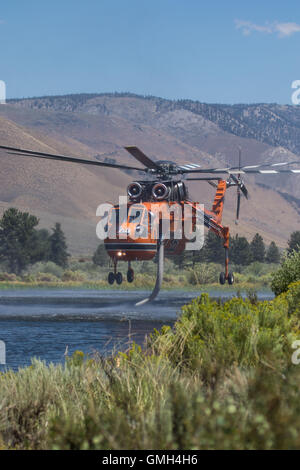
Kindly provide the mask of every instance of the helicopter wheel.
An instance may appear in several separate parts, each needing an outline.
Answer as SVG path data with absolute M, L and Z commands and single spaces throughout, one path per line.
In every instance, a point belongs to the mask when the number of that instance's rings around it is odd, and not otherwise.
M 226 277 L 224 272 L 221 272 L 220 274 L 219 281 L 221 285 L 224 285 L 226 281 Z
M 131 268 L 129 268 L 127 272 L 127 281 L 130 283 L 132 283 L 134 279 L 134 270 Z
M 109 272 L 108 277 L 108 282 L 111 286 L 114 282 L 115 278 L 115 274 L 113 272 Z
M 123 277 L 121 272 L 118 272 L 115 277 L 116 279 L 116 281 L 118 285 L 122 284 L 123 278 Z
M 234 277 L 233 273 L 229 272 L 231 273 L 228 273 L 228 278 L 227 280 L 229 285 L 232 285 L 234 282 Z

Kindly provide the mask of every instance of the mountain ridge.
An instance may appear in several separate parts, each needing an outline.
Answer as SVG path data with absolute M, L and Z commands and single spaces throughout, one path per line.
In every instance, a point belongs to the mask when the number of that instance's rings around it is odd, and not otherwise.
M 225 131 L 241 137 L 252 138 L 271 145 L 281 145 L 287 148 L 291 151 L 300 153 L 300 106 L 290 105 L 281 105 L 274 103 L 229 104 L 207 103 L 187 99 L 171 100 L 153 96 L 146 96 L 126 92 L 122 93 L 99 93 L 62 95 L 20 99 L 12 99 L 7 102 L 24 105 L 26 103 L 34 109 L 34 101 L 38 101 L 39 109 L 44 106 L 49 106 L 54 107 L 50 103 L 54 101 L 60 102 L 59 109 L 74 112 L 78 107 L 86 105 L 87 101 L 91 100 L 107 98 L 132 98 L 152 102 L 156 107 L 157 112 L 178 109 L 185 109 L 201 116 L 216 124 Z M 291 142 L 286 133 L 288 124 L 292 129 L 288 130 L 293 138 Z M 267 124 L 272 119 L 272 132 Z M 102 107 L 102 112 L 106 112 L 105 103 Z M 281 127 L 276 125 L 274 130 L 274 123 L 278 124 L 281 123 Z M 232 118 L 228 124 L 228 114 Z M 100 103 L 97 109 L 101 109 Z M 280 131 L 278 135 L 275 131 Z M 297 138 L 295 143 L 295 135 Z

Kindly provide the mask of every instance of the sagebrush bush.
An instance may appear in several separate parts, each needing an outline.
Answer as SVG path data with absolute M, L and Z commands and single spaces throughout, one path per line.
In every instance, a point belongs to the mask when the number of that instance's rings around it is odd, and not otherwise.
M 0 281 L 8 281 L 13 282 L 17 280 L 18 279 L 16 275 L 17 274 L 12 273 L 2 272 L 0 272 Z
M 255 261 L 250 264 L 243 269 L 243 273 L 245 274 L 249 274 L 253 275 L 258 276 L 266 275 L 272 272 L 276 269 L 278 268 L 278 264 L 269 264 L 262 262 Z
M 107 268 L 100 267 L 89 261 L 81 261 L 83 262 L 72 260 L 69 264 L 68 266 L 70 271 L 77 271 L 84 272 L 86 279 L 93 280 L 97 280 L 108 277 L 107 276 Z
M 193 285 L 197 285 L 213 283 L 218 282 L 219 276 L 221 270 L 221 266 L 217 264 L 213 263 L 200 263 L 195 266 L 193 270 L 192 267 L 188 272 L 188 282 Z
M 299 398 L 300 366 L 291 364 L 292 344 L 299 334 L 299 313 L 300 283 L 295 283 L 283 294 L 272 301 L 252 303 L 247 299 L 234 298 L 222 304 L 211 300 L 206 294 L 182 308 L 182 314 L 173 328 L 166 326 L 152 334 L 144 348 L 133 343 L 129 349 L 107 358 L 86 356 L 78 350 L 61 365 L 47 365 L 40 361 L 33 360 L 32 365 L 15 373 L 10 371 L 0 375 L 0 448 L 31 449 L 281 449 L 298 449 L 300 445 L 300 403 Z
M 268 357 L 268 361 L 273 361 L 277 362 L 285 359 L 290 350 L 292 331 L 291 320 L 288 315 L 288 305 L 286 299 L 254 303 L 248 299 L 234 298 L 223 304 L 210 300 L 207 294 L 203 294 L 200 298 L 194 299 L 189 305 L 182 307 L 182 314 L 173 329 L 167 328 L 160 333 L 154 333 L 149 341 L 157 354 L 166 354 L 175 366 L 183 366 L 199 372 L 203 380 L 207 382 L 214 381 L 219 374 L 234 364 L 247 367 L 259 364 L 262 357 Z
M 300 281 L 296 282 L 289 285 L 289 289 L 288 290 L 282 297 L 286 299 L 288 303 L 289 309 L 289 313 L 295 315 L 300 321 Z M 300 330 L 300 326 L 299 324 L 299 328 Z
M 76 271 L 66 270 L 65 272 L 64 270 L 62 277 L 62 281 L 85 281 L 87 278 L 85 273 L 81 271 Z
M 22 275 L 22 280 L 23 282 L 34 283 L 36 280 L 36 278 L 34 274 L 30 274 L 26 273 Z
M 271 287 L 276 296 L 288 290 L 288 286 L 292 283 L 300 280 L 300 251 L 293 250 L 293 252 L 284 256 L 281 265 L 277 271 L 273 273 L 272 278 Z
M 59 278 L 56 276 L 50 273 L 38 272 L 34 277 L 36 282 L 55 282 L 59 281 Z
M 59 278 L 62 276 L 63 272 L 63 268 L 62 268 L 53 262 L 49 261 L 47 262 L 38 262 L 32 265 L 27 268 L 24 274 L 27 275 L 36 275 L 39 273 L 46 273 L 51 274 Z

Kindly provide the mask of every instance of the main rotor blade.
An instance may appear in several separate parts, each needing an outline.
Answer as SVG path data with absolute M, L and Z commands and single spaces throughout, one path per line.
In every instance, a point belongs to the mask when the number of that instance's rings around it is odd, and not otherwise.
M 262 163 L 254 165 L 247 165 L 239 168 L 242 170 L 247 170 L 270 167 L 271 168 L 278 167 L 295 164 L 300 164 L 300 163 L 299 159 L 298 161 L 285 162 L 271 163 Z M 230 169 L 235 170 L 240 169 L 237 167 L 233 167 Z
M 69 162 L 74 163 L 87 164 L 97 166 L 113 168 L 130 170 L 147 171 L 143 168 L 139 168 L 116 164 L 84 159 L 66 156 L 64 155 L 58 155 L 28 150 L 16 148 L 5 146 L 0 145 L 0 149 L 6 150 L 9 154 L 41 158 L 52 160 L 56 160 Z
M 254 170 L 246 168 L 237 169 L 229 167 L 227 168 L 217 168 L 190 170 L 182 170 L 181 172 L 185 174 L 190 173 L 195 173 L 208 174 L 206 173 L 215 174 L 261 174 L 265 175 L 272 174 L 300 174 L 300 169 L 278 170 L 273 169 L 259 170 Z
M 186 178 L 185 181 L 215 181 L 213 180 L 218 181 L 222 178 L 218 177 L 199 177 L 197 178 Z
M 214 181 L 210 180 L 206 180 L 206 182 L 210 185 L 215 188 L 218 188 L 218 186 Z
M 237 205 L 236 216 L 236 221 L 235 219 L 236 226 L 238 224 L 240 209 L 241 193 L 239 188 L 238 187 L 237 194 Z
M 134 146 L 126 146 L 128 147 L 124 147 L 129 153 L 141 163 L 150 169 L 155 169 L 157 170 L 159 168 L 157 164 L 144 154 L 138 147 Z
M 243 182 L 240 186 L 240 190 L 241 190 L 246 199 L 249 199 L 249 194 L 247 189 L 245 185 L 244 184 Z
M 241 182 L 236 176 L 231 174 L 231 177 L 237 185 L 238 187 L 241 191 L 247 200 L 249 197 L 248 191 L 247 189 L 242 180 Z
M 218 173 L 222 174 L 227 173 L 233 174 L 254 173 L 266 174 L 289 173 L 300 173 L 300 170 L 296 169 L 280 170 L 282 169 L 277 170 L 278 167 L 295 164 L 300 164 L 300 161 L 285 162 L 273 163 L 263 163 L 252 165 L 241 166 L 242 149 L 239 146 L 238 153 L 238 167 L 213 168 L 209 169 L 200 169 L 202 170 L 195 169 L 191 170 L 187 169 L 184 169 L 184 173 Z M 263 168 L 268 168 L 265 170 L 259 170 Z
M 240 146 L 238 150 L 239 150 L 239 170 L 241 167 L 241 160 L 242 150 Z

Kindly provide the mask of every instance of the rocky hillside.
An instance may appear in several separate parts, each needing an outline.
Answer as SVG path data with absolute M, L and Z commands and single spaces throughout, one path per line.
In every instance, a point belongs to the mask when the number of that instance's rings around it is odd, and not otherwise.
M 256 140 L 272 146 L 281 146 L 295 153 L 300 155 L 300 106 L 269 104 L 239 104 L 235 105 L 209 104 L 188 100 L 170 100 L 154 97 L 143 97 L 136 94 L 83 94 L 37 98 L 22 100 L 10 100 L 17 105 L 37 109 L 45 109 L 59 111 L 81 112 L 95 114 L 118 115 L 137 122 L 151 123 L 153 118 L 158 115 L 164 115 L 179 110 L 185 110 L 203 118 L 202 122 L 206 122 L 208 134 L 212 132 L 215 128 L 212 123 L 216 124 L 219 129 L 237 136 Z

